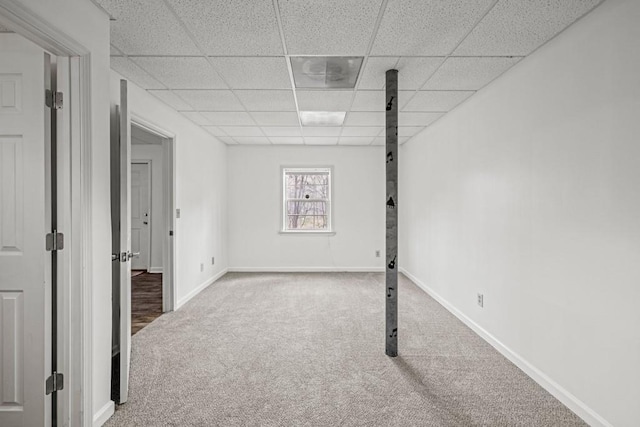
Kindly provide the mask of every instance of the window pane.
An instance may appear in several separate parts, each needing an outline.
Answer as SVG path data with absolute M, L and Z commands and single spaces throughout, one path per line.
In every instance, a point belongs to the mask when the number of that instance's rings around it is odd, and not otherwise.
M 288 215 L 288 229 L 311 230 L 322 230 L 327 228 L 328 223 L 327 216 L 301 215 Z
M 328 175 L 324 174 L 286 174 L 286 198 L 289 199 L 293 198 L 304 199 L 328 199 Z
M 325 215 L 328 213 L 327 210 L 326 202 L 317 202 L 295 201 L 287 201 L 287 215 Z

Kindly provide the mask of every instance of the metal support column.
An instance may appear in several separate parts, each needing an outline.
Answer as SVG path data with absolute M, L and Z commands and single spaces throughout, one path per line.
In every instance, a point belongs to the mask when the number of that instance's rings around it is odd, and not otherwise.
M 386 356 L 396 357 L 398 353 L 397 337 L 398 333 L 398 277 L 397 273 L 398 231 L 398 95 L 398 70 L 386 70 L 386 148 L 385 152 L 386 168 L 386 283 L 385 287 L 386 295 Z

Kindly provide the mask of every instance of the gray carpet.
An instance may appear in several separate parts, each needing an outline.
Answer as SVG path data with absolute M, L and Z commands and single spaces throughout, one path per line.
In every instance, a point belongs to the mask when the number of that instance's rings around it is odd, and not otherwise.
M 119 407 L 106 426 L 558 426 L 586 425 L 580 419 L 406 278 L 401 275 L 399 297 L 399 356 L 393 360 L 384 355 L 384 275 L 363 273 L 305 274 L 234 274 L 225 276 L 178 311 L 164 315 L 134 336 L 129 402 Z

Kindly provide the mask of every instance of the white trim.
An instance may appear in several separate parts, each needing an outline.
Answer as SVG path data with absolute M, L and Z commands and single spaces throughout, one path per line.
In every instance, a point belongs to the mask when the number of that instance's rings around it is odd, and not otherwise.
M 149 273 L 163 273 L 163 267 L 150 267 L 148 270 Z
M 321 272 L 348 272 L 379 273 L 385 271 L 384 267 L 341 267 L 332 266 L 328 267 L 229 267 L 227 272 L 243 272 L 288 273 L 298 273 Z
M 97 411 L 93 418 L 92 427 L 100 427 L 114 414 L 115 410 L 115 406 L 113 401 L 109 401 L 108 403 L 104 405 L 101 409 Z
M 194 297 L 206 288 L 211 285 L 227 273 L 229 269 L 223 269 L 212 277 L 208 279 L 199 285 L 191 291 L 186 295 L 178 300 L 175 310 L 177 310 Z
M 399 271 L 426 293 L 491 345 L 526 374 L 591 426 L 612 427 L 612 424 L 608 422 L 601 416 L 583 402 L 521 356 L 512 350 L 500 341 L 494 336 L 463 313 L 404 268 L 400 267 Z
M 328 236 L 332 236 L 336 235 L 336 231 L 310 230 L 280 230 L 278 233 L 282 235 L 315 235 Z

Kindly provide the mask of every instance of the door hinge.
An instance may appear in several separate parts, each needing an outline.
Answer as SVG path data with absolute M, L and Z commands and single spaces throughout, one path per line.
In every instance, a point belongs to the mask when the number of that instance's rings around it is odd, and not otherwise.
M 62 390 L 63 390 L 64 386 L 64 378 L 62 373 L 53 372 L 51 376 L 47 378 L 46 383 L 46 395 Z
M 62 109 L 63 105 L 63 92 L 54 92 L 48 89 L 45 92 L 45 103 L 47 107 L 57 109 Z
M 58 232 L 54 230 L 53 232 L 46 235 L 46 251 L 55 251 L 60 250 L 64 248 L 64 234 Z

